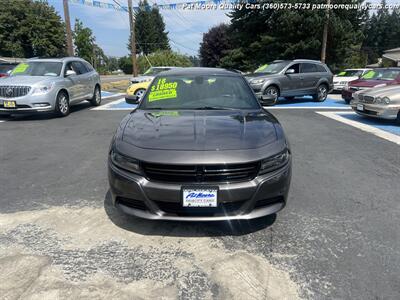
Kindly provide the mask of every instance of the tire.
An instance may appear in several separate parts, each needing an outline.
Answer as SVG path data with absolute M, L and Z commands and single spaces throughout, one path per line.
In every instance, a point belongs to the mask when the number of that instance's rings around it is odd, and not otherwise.
M 315 95 L 313 95 L 313 100 L 319 102 L 324 102 L 326 100 L 328 93 L 328 88 L 326 84 L 322 84 L 318 86 L 317 90 L 317 94 Z
M 398 112 L 396 121 L 397 125 L 399 125 L 400 127 L 400 109 L 399 112 Z
M 274 100 L 270 103 L 267 105 L 271 106 L 275 105 L 278 99 L 279 95 L 279 89 L 277 87 L 273 86 L 268 86 L 264 92 L 264 95 L 273 95 L 275 96 Z
M 68 115 L 69 115 L 70 111 L 69 99 L 67 93 L 63 91 L 60 91 L 57 96 L 55 108 L 55 114 L 60 117 L 64 117 Z
M 93 97 L 88 101 L 90 102 L 92 106 L 98 106 L 100 105 L 102 100 L 101 97 L 101 92 L 99 86 L 96 86 L 94 90 Z
M 146 89 L 140 88 L 138 89 L 134 92 L 134 94 L 135 96 L 142 97 L 146 91 Z

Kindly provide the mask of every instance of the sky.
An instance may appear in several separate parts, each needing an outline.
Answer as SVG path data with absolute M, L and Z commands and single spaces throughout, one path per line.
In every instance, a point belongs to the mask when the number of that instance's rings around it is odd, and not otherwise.
M 97 44 L 104 50 L 105 54 L 118 57 L 128 55 L 127 45 L 129 36 L 129 20 L 128 13 L 110 9 L 93 7 L 71 3 L 69 5 L 71 24 L 73 29 L 75 18 L 80 19 L 86 27 L 92 28 Z M 191 55 L 198 55 L 198 51 L 203 34 L 208 31 L 211 27 L 224 23 L 229 23 L 228 10 L 166 10 L 161 9 L 160 12 L 163 16 L 172 49 L 180 53 Z M 62 0 L 48 0 L 49 4 L 53 6 L 64 20 Z M 195 0 L 147 0 L 151 5 L 155 3 L 162 4 L 177 3 L 191 1 Z M 127 6 L 127 0 L 117 0 L 122 6 Z M 387 3 L 396 3 L 400 4 L 400 0 L 387 0 Z M 370 3 L 380 3 L 381 0 L 369 0 Z M 133 5 L 137 7 L 139 0 L 133 0 Z M 113 3 L 113 0 L 99 0 L 103 2 Z
M 105 54 L 118 57 L 128 55 L 128 51 L 127 47 L 129 36 L 129 20 L 128 13 L 104 8 L 99 8 L 70 3 L 69 7 L 72 30 L 76 18 L 80 19 L 86 27 L 92 28 L 97 44 L 104 50 Z M 170 39 L 170 45 L 174 51 L 185 54 L 192 55 L 198 55 L 198 50 L 203 34 L 210 28 L 216 25 L 229 22 L 229 18 L 225 15 L 229 10 L 160 10 L 166 24 L 166 30 Z M 62 0 L 48 0 L 49 4 L 53 6 L 62 18 L 64 19 Z M 149 0 L 150 4 L 156 3 L 161 4 L 185 2 L 182 0 L 165 0 L 161 1 Z M 127 7 L 127 0 L 117 0 L 122 5 Z M 137 6 L 139 0 L 133 0 L 133 5 Z M 112 0 L 100 0 L 103 2 L 113 3 Z

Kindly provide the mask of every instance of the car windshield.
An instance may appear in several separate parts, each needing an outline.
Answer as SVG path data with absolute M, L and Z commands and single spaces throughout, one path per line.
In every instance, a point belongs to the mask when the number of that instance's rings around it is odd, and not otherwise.
M 59 76 L 61 72 L 62 67 L 62 63 L 60 62 L 24 62 L 26 63 L 21 63 L 15 67 L 11 74 L 13 76 L 22 76 L 20 75 L 27 76 Z
M 142 75 L 147 75 L 152 76 L 150 75 L 155 75 L 163 71 L 170 70 L 167 68 L 152 68 L 154 67 L 150 68 Z
M 251 90 L 242 77 L 236 76 L 204 76 L 159 76 L 154 80 L 140 105 L 139 109 L 175 110 L 190 109 L 208 110 L 217 109 L 258 109 L 259 105 Z
M 11 64 L 0 64 L 0 73 L 6 73 L 11 70 L 14 69 L 15 65 Z
M 363 71 L 361 70 L 345 70 L 347 71 L 340 72 L 340 73 L 335 76 L 339 77 L 357 77 L 361 76 Z
M 376 69 L 368 72 L 362 76 L 362 79 L 371 80 L 393 80 L 397 78 L 400 74 L 400 68 L 399 70 L 391 69 Z
M 265 66 L 266 67 L 261 69 L 263 70 L 261 71 L 256 72 L 258 73 L 275 74 L 280 72 L 287 66 L 289 62 L 285 61 L 281 61 L 283 62 L 274 62 Z
M 259 68 L 254 71 L 254 73 L 264 73 L 266 69 L 266 68 L 270 65 L 266 64 L 259 67 Z

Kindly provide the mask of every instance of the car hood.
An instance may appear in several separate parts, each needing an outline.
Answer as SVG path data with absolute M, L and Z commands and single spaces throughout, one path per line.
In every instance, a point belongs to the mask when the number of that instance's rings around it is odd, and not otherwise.
M 52 82 L 59 77 L 38 76 L 12 76 L 2 79 L 0 82 L 1 85 L 16 85 L 27 86 L 33 85 L 38 83 L 51 82 Z
M 350 86 L 359 87 L 374 87 L 378 85 L 382 85 L 383 86 L 387 84 L 391 84 L 395 81 L 391 80 L 372 80 L 358 79 L 351 82 L 350 81 Z
M 333 79 L 334 81 L 343 82 L 341 81 L 348 82 L 353 81 L 358 79 L 358 77 L 350 77 L 334 76 Z
M 135 77 L 132 77 L 131 80 L 132 83 L 137 83 L 145 81 L 149 81 L 154 80 L 152 79 L 156 76 L 139 76 Z
M 277 135 L 274 123 L 277 123 L 276 119 L 272 116 L 260 110 L 244 111 L 235 110 L 223 111 L 149 111 L 137 110 L 131 114 L 130 119 L 125 127 L 122 137 L 123 141 L 140 148 L 150 149 L 171 150 L 212 150 L 216 151 L 221 150 L 240 150 L 260 148 L 277 140 Z
M 400 94 L 400 85 L 391 85 L 393 86 L 389 86 L 378 88 L 369 89 L 362 92 L 359 93 L 362 94 L 375 97 L 383 97 L 387 96 L 388 97 Z

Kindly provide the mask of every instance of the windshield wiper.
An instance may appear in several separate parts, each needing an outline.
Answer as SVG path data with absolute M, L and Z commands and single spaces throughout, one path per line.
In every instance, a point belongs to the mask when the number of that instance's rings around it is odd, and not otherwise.
M 233 108 L 220 107 L 216 106 L 203 106 L 205 107 L 201 107 L 193 108 L 193 110 L 232 110 Z

